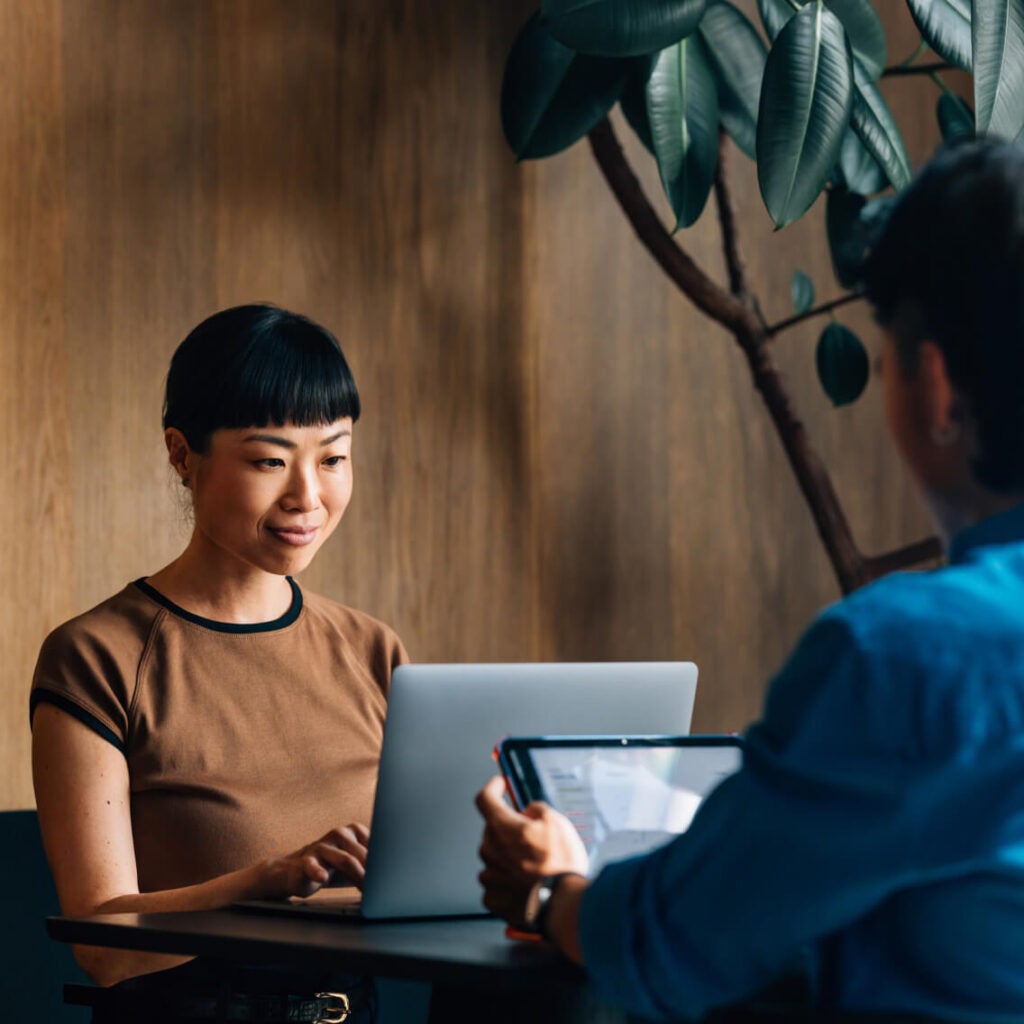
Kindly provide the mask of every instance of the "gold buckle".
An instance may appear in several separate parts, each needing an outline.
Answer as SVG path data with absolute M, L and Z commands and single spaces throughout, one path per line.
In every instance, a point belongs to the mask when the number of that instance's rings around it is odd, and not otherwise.
M 328 1000 L 328 1005 L 313 1024 L 341 1024 L 350 1016 L 351 1010 L 349 997 L 346 993 L 330 992 L 317 992 L 315 998 Z

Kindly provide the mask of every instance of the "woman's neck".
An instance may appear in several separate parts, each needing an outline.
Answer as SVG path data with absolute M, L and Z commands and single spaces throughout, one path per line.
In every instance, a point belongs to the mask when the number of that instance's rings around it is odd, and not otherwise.
M 252 624 L 272 621 L 284 615 L 291 606 L 293 598 L 292 589 L 285 577 L 269 573 L 246 563 L 218 558 L 194 538 L 182 555 L 147 579 L 149 584 L 171 601 L 193 614 L 216 621 L 240 624 Z

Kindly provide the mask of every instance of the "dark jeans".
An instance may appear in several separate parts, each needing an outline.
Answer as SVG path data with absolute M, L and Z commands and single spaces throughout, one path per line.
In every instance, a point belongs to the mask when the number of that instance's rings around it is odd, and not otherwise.
M 238 1016 L 217 1018 L 187 1016 L 174 1008 L 174 1000 L 188 997 L 225 996 L 228 992 L 254 996 L 294 995 L 310 998 L 321 992 L 359 993 L 359 1004 L 346 1019 L 346 1024 L 374 1024 L 376 1017 L 376 996 L 371 978 L 321 971 L 300 971 L 260 966 L 238 966 L 200 958 L 179 967 L 130 979 L 107 990 L 96 990 L 105 1005 L 94 1006 L 92 1018 L 93 1024 L 212 1024 L 237 1020 Z M 289 1024 L 286 1017 L 272 1019 L 261 1017 L 260 1024 Z

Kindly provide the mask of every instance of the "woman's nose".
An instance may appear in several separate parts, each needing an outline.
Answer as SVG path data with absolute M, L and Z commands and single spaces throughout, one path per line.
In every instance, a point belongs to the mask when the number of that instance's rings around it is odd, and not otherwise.
M 288 489 L 282 497 L 282 504 L 285 508 L 301 511 L 307 511 L 317 508 L 319 503 L 318 492 L 315 472 L 296 471 L 290 476 Z

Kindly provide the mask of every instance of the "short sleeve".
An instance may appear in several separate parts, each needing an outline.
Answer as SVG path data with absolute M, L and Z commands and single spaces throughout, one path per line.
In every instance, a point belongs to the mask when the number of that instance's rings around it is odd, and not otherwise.
M 121 750 L 125 750 L 128 741 L 130 708 L 135 685 L 141 645 L 127 637 L 105 637 L 83 625 L 80 620 L 73 620 L 52 632 L 43 643 L 35 669 L 30 696 L 30 717 L 40 703 L 49 703 L 78 719 Z

